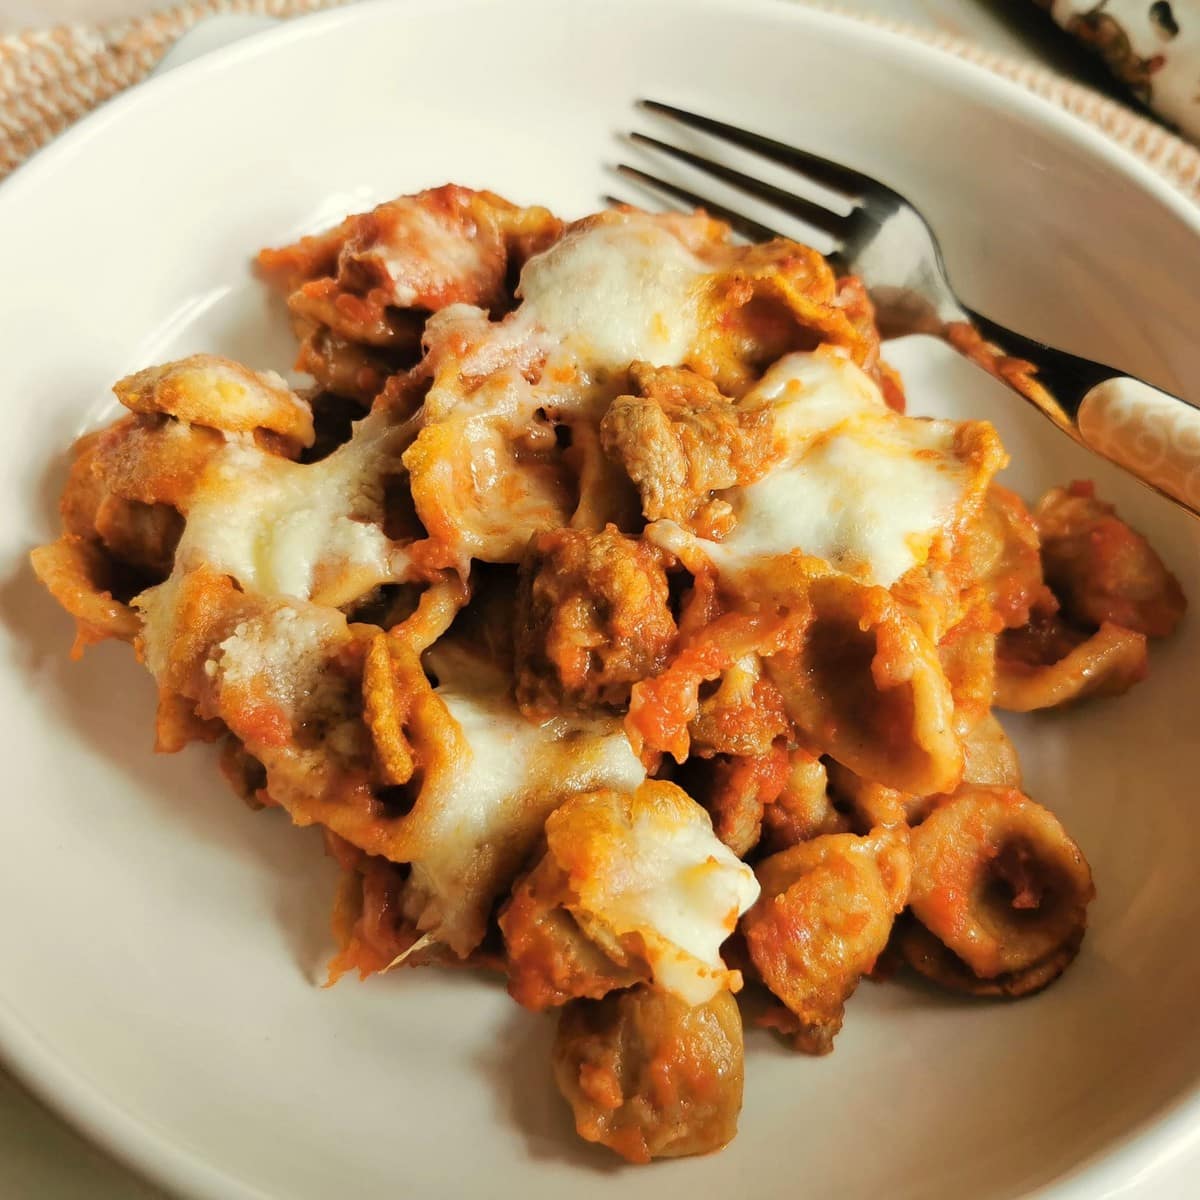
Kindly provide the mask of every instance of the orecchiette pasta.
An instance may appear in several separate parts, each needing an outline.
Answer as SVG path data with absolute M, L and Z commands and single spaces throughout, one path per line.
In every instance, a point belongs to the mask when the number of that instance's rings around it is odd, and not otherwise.
M 855 988 L 884 956 L 957 993 L 1017 997 L 1048 985 L 1080 951 L 1094 886 L 1086 859 L 1055 816 L 1023 793 L 1017 752 L 993 709 L 1033 710 L 1125 691 L 1148 672 L 1149 640 L 1170 635 L 1185 610 L 1180 586 L 1143 538 L 1081 482 L 1051 492 L 1032 508 L 995 480 L 1008 458 L 992 425 L 908 416 L 901 382 L 884 361 L 866 286 L 787 239 L 746 246 L 704 213 L 653 216 L 623 206 L 573 222 L 460 186 L 404 196 L 258 258 L 261 273 L 285 296 L 307 386 L 209 354 L 137 370 L 114 386 L 126 415 L 77 442 L 62 498 L 62 535 L 32 553 L 35 572 L 77 625 L 76 650 L 108 638 L 131 642 L 157 687 L 156 748 L 218 741 L 221 772 L 245 803 L 320 829 L 341 873 L 329 976 L 461 963 L 493 968 L 527 1010 L 560 1009 L 553 1070 L 582 1136 L 635 1161 L 716 1150 L 734 1136 L 742 1098 L 743 1042 L 737 996 L 749 982 L 764 1022 L 810 1054 L 830 1051 Z
M 1023 972 L 1055 955 L 1082 935 L 1094 889 L 1087 861 L 1054 815 L 1013 788 L 966 785 L 940 803 L 911 834 L 912 884 L 908 901 L 914 917 L 983 980 Z
M 793 1019 L 778 1026 L 793 1035 L 797 1046 L 813 1054 L 828 1053 L 842 1024 L 845 1005 L 863 975 L 870 972 L 887 945 L 896 915 L 903 910 L 909 894 L 910 860 L 907 829 L 880 827 L 864 838 L 851 834 L 824 834 L 766 858 L 756 868 L 763 895 L 742 922 L 751 962 L 769 989 L 780 999 Z

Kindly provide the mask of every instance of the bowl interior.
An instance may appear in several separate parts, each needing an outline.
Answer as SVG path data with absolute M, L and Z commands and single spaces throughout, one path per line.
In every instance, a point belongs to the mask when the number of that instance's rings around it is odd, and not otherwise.
M 1200 753 L 1192 712 L 1200 621 L 1155 654 L 1152 678 L 1128 696 L 1093 708 L 1008 722 L 1022 749 L 1029 792 L 1060 813 L 1091 859 L 1100 891 L 1083 957 L 1057 987 L 1020 1005 L 961 1004 L 913 984 L 863 985 L 831 1058 L 797 1058 L 760 1031 L 748 1035 L 747 1096 L 740 1137 L 723 1155 L 635 1172 L 576 1141 L 548 1073 L 552 1022 L 517 1010 L 494 982 L 467 973 L 400 972 L 362 986 L 317 989 L 333 879 L 315 836 L 242 809 L 226 792 L 207 751 L 152 757 L 152 685 L 124 647 L 104 646 L 69 664 L 69 624 L 31 579 L 25 553 L 51 534 L 69 439 L 110 411 L 109 382 L 148 361 L 204 349 L 283 369 L 293 353 L 282 315 L 249 273 L 249 254 L 395 193 L 454 179 L 578 216 L 615 185 L 604 165 L 630 153 L 613 135 L 637 119 L 631 100 L 650 94 L 757 127 L 880 175 L 920 204 L 940 234 L 964 299 L 999 319 L 1186 392 L 1200 374 L 1199 227 L 1059 120 L 962 67 L 845 21 L 780 5 L 449 1 L 365 6 L 281 31 L 180 71 L 113 106 L 0 188 L 0 255 L 6 281 L 6 352 L 0 362 L 9 433 L 0 445 L 0 700 L 8 778 L 0 856 L 0 1044 L 53 1101 L 180 1189 L 210 1196 L 328 1197 L 351 1185 L 356 1196 L 495 1194 L 649 1197 L 674 1186 L 696 1195 L 892 1197 L 896 1200 L 1010 1200 L 1075 1169 L 1180 1103 L 1200 1077 L 1196 1031 L 1199 824 L 1192 810 Z M 1074 448 L 1009 394 L 936 343 L 909 338 L 889 350 L 906 375 L 913 412 L 993 418 L 1014 455 L 1008 482 L 1028 495 L 1067 478 L 1091 477 L 1157 545 L 1199 601 L 1196 528 L 1179 512 Z

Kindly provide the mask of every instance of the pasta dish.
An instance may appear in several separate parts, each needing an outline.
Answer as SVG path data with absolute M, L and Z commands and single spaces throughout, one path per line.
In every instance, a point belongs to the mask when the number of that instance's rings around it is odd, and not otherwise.
M 466 963 L 495 970 L 519 1005 L 558 1012 L 553 1071 L 582 1135 L 635 1162 L 717 1150 L 734 1135 L 743 1097 L 743 1016 L 811 1055 L 830 1051 L 859 981 L 909 971 L 965 997 L 1023 997 L 1053 982 L 1078 954 L 1094 889 L 1088 862 L 1055 815 L 1024 792 L 1018 756 L 993 710 L 1031 711 L 1121 694 L 1146 675 L 1148 639 L 1169 636 L 1186 607 L 1179 585 L 1150 546 L 1082 481 L 1027 503 L 995 480 L 1008 457 L 991 424 L 907 416 L 902 382 L 884 363 L 867 289 L 797 242 L 739 243 L 711 217 L 613 209 L 571 223 L 487 193 L 449 185 L 392 201 L 258 258 L 260 272 L 286 303 L 310 386 L 297 393 L 278 375 L 206 353 L 137 371 L 114 385 L 125 416 L 77 441 L 61 504 L 62 536 L 32 554 L 37 575 L 77 625 L 75 653 L 104 638 L 129 642 L 157 685 L 156 749 L 219 742 L 221 772 L 244 802 L 319 828 L 341 873 L 329 977 Z

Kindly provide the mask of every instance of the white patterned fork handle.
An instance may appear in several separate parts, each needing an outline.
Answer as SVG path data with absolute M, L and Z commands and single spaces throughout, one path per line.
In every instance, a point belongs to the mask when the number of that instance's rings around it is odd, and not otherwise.
M 934 333 L 1010 386 L 1079 443 L 1107 459 L 1200 517 L 1200 408 L 1114 368 L 1057 349 L 1006 328 L 963 305 L 950 284 L 935 235 L 917 209 L 896 191 L 859 171 L 776 140 L 659 102 L 642 100 L 641 107 L 657 116 L 702 134 L 718 156 L 723 142 L 750 151 L 842 195 L 853 207 L 844 214 L 737 169 L 720 160 L 637 132 L 630 136 L 636 144 L 683 165 L 685 171 L 712 177 L 817 231 L 835 245 L 829 257 L 839 271 L 859 275 L 869 289 L 884 334 L 892 336 L 914 332 Z M 677 182 L 623 163 L 617 169 L 625 178 L 684 206 L 701 206 L 755 241 L 781 236 L 775 228 Z
M 1135 378 L 1119 375 L 1096 386 L 1085 395 L 1076 420 L 1083 444 L 1180 502 L 1194 513 L 1200 513 L 1200 412 L 1190 406 L 1182 407 L 1179 399 Z
M 1195 514 L 1200 514 L 1200 410 L 1180 398 L 1115 369 L 1058 350 L 1001 327 L 979 313 L 968 310 L 970 333 L 952 321 L 942 331 L 947 340 L 1008 384 L 1084 446 L 1111 461 Z

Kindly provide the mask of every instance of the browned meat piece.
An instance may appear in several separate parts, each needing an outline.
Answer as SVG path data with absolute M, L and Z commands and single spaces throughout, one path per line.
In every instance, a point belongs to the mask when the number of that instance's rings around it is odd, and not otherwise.
M 710 1002 L 692 1007 L 667 992 L 642 986 L 596 1001 L 578 1000 L 563 1009 L 553 1051 L 554 1072 L 558 1086 L 574 1110 L 577 1132 L 586 1140 L 601 1143 L 631 1162 L 645 1163 L 656 1157 L 676 1157 L 714 1152 L 735 1137 L 743 1090 L 743 1038 L 739 1007 L 729 992 L 719 992 Z
M 599 533 L 564 528 L 533 535 L 522 563 L 515 627 L 516 697 L 526 715 L 605 708 L 619 709 L 627 704 L 632 684 L 663 669 L 677 631 L 669 605 L 663 554 L 657 548 L 609 526 Z
M 296 369 L 308 373 L 323 391 L 356 401 L 361 408 L 367 406 L 382 389 L 390 376 L 411 363 L 419 350 L 420 328 L 414 328 L 411 346 L 380 351 L 341 337 L 323 325 L 319 325 L 303 339 L 295 364 Z
M 711 492 L 754 481 L 765 469 L 773 453 L 772 420 L 769 409 L 739 410 L 712 382 L 686 369 L 656 368 L 638 362 L 630 370 L 636 394 L 616 398 L 602 421 L 601 434 L 605 452 L 622 466 L 640 491 L 644 515 L 650 520 L 666 518 L 682 523 L 704 537 L 726 532 L 732 519 L 728 504 L 713 498 Z
M 789 775 L 789 757 L 785 746 L 782 742 L 764 754 L 741 757 L 720 756 L 703 763 L 701 773 L 706 783 L 695 796 L 709 811 L 717 837 L 739 857 L 745 858 L 758 842 L 761 834 L 765 808 L 777 799 L 787 783 Z
M 702 687 L 699 696 L 699 711 L 688 727 L 692 754 L 704 757 L 719 753 L 742 758 L 767 755 L 776 739 L 790 737 L 791 729 L 778 689 L 765 676 L 759 656 L 751 654 L 727 667 L 718 679 Z
M 1154 638 L 1170 635 L 1187 608 L 1181 586 L 1143 536 L 1118 518 L 1113 507 L 1097 499 L 1091 484 L 1076 482 L 1066 489 L 1053 489 L 1038 504 L 1035 515 L 1041 539 L 1043 565 L 1047 582 L 1059 599 L 1069 620 L 1091 630 L 1109 622 Z
M 102 542 L 118 561 L 144 571 L 153 579 L 165 578 L 171 571 L 175 550 L 183 530 L 184 519 L 175 508 L 165 503 L 146 504 L 110 496 L 97 509 L 95 529 Z
M 787 778 L 779 796 L 763 810 L 762 848 L 773 854 L 823 834 L 847 832 L 850 826 L 847 818 L 836 809 L 829 793 L 826 767 L 819 759 L 801 748 L 789 752 Z

